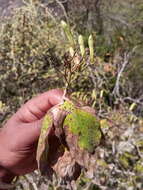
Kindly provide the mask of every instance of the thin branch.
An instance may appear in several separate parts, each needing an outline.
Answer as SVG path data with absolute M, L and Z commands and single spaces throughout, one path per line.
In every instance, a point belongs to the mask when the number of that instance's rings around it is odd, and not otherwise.
M 132 27 L 134 26 L 128 23 L 124 20 L 122 19 L 124 18 L 120 18 L 114 15 L 114 16 L 108 14 L 104 14 L 106 15 L 103 15 L 106 20 L 107 18 L 116 22 L 119 22 L 127 27 Z
M 56 0 L 57 4 L 59 4 L 59 5 L 61 8 L 66 19 L 67 23 L 69 23 L 68 18 L 64 5 L 58 0 Z M 65 0 L 65 2 L 66 2 L 66 1 Z M 63 3 L 64 3 L 64 2 L 63 1 Z
M 124 60 L 121 68 L 117 76 L 117 77 L 116 81 L 115 86 L 112 93 L 114 96 L 118 96 L 119 98 L 120 94 L 119 90 L 120 86 L 120 79 L 122 75 L 124 70 L 125 70 L 125 68 L 129 61 L 129 57 L 125 54 L 124 56 Z
M 90 60 L 87 61 L 87 66 L 89 67 L 87 67 L 90 73 L 90 76 L 94 85 L 95 90 L 97 88 L 97 84 L 95 76 L 94 76 L 92 68 L 90 66 Z M 97 75 L 98 73 L 96 72 L 96 68 L 95 71 Z
M 117 76 L 117 77 L 116 81 L 115 86 L 112 93 L 116 98 L 116 96 L 120 97 L 120 80 L 125 69 L 127 65 L 128 64 L 131 57 L 133 53 L 137 47 L 138 46 L 135 46 L 132 51 L 127 54 L 126 52 L 124 55 L 122 66 Z
M 129 100 L 135 103 L 143 106 L 143 102 L 140 101 L 140 99 L 134 99 L 130 97 L 126 97 L 122 99 L 125 101 L 125 100 Z
M 24 178 L 32 187 L 34 190 L 38 190 L 38 188 L 36 184 L 31 176 L 25 175 Z

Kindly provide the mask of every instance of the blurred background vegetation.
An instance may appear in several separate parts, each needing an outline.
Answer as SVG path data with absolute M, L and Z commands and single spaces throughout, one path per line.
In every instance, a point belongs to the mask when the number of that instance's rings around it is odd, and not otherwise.
M 95 172 L 93 176 L 87 175 L 88 171 L 84 171 L 80 178 L 76 183 L 73 188 L 78 189 L 101 189 L 138 190 L 143 189 L 143 118 L 143 52 L 143 0 L 76 0 L 12 0 L 0 0 L 0 103 L 0 117 L 1 125 L 26 101 L 37 94 L 53 88 L 61 88 L 65 87 L 65 81 L 60 71 L 64 70 L 66 64 L 74 58 L 70 55 L 69 50 L 71 44 L 61 25 L 61 20 L 65 20 L 70 28 L 74 41 L 75 58 L 83 61 L 78 40 L 79 35 L 83 36 L 85 47 L 84 61 L 86 66 L 84 70 L 76 72 L 70 87 L 71 96 L 82 101 L 96 109 L 98 115 L 101 120 L 101 125 L 105 138 L 105 144 L 99 148 L 95 156 L 96 162 Z M 70 189 L 58 179 L 54 179 L 51 183 L 44 178 L 40 178 L 37 171 L 33 173 L 20 178 L 21 185 L 16 189 Z M 91 64 L 88 43 L 90 33 L 94 40 L 94 60 Z

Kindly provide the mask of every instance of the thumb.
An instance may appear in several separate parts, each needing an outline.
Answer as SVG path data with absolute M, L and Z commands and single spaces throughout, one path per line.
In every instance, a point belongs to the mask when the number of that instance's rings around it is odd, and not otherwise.
M 33 144 L 37 142 L 40 134 L 40 130 L 42 123 L 42 119 L 31 123 L 22 123 L 17 125 L 17 124 L 13 126 L 5 126 L 2 130 L 0 134 L 1 134 L 1 139 L 5 145 L 10 147 L 12 150 L 16 151 L 21 149 L 21 147 L 29 147 L 33 145 Z M 9 140 L 11 137 L 11 135 L 14 140 Z M 10 141 L 9 142 L 9 143 L 6 142 Z
M 39 95 L 30 100 L 19 109 L 19 110 L 14 116 L 16 120 L 21 122 L 26 123 L 33 122 L 41 119 L 46 113 L 50 108 L 59 103 L 62 101 L 63 93 L 63 91 L 59 89 L 54 89 Z
M 33 143 L 36 143 L 37 142 L 40 135 L 40 131 L 42 123 L 42 120 L 37 120 L 39 121 L 36 121 L 32 123 L 28 123 L 21 125 L 20 129 L 19 136 L 15 137 L 15 141 L 16 143 L 16 139 L 18 143 L 20 140 L 20 145 L 19 145 L 21 148 L 21 145 L 27 144 L 29 146 L 31 145 L 32 147 Z M 18 145 L 16 146 L 18 147 Z

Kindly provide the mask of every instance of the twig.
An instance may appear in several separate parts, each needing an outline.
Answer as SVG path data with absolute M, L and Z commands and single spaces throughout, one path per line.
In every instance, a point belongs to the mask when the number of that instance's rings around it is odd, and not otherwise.
M 90 73 L 90 76 L 94 85 L 95 89 L 97 88 L 97 84 L 95 76 L 94 76 L 92 68 L 90 66 L 90 59 L 88 59 L 87 62 L 87 67 Z M 95 68 L 94 72 L 95 70 L 96 76 L 98 76 L 98 74 Z
M 143 106 L 143 102 L 140 101 L 140 99 L 134 99 L 130 97 L 126 97 L 122 99 L 125 100 L 129 100 L 137 104 L 139 104 Z
M 95 89 L 97 88 L 97 83 L 95 79 L 95 77 L 92 70 L 90 66 L 88 67 L 90 74 L 90 76 L 94 85 Z
M 58 0 L 56 0 L 57 3 L 57 5 L 58 3 L 61 8 L 66 19 L 67 23 L 69 23 L 68 20 L 68 18 L 65 8 L 62 3 Z M 65 0 L 65 2 L 66 2 L 66 1 Z
M 133 27 L 133 25 L 129 23 L 128 23 L 124 20 L 122 19 L 124 18 L 120 18 L 114 15 L 114 16 L 106 14 L 106 15 L 107 16 L 103 15 L 106 20 L 107 18 L 112 20 L 116 22 L 119 22 L 127 27 Z
M 133 53 L 137 47 L 138 46 L 135 46 L 132 51 L 127 54 L 126 52 L 124 55 L 122 66 L 117 76 L 117 77 L 116 81 L 115 86 L 112 93 L 116 98 L 116 96 L 120 97 L 120 80 L 124 71 L 126 67 L 129 62 L 129 60 L 131 57 Z
M 54 16 L 50 10 L 50 8 L 49 7 L 44 5 L 45 4 L 41 4 L 40 6 L 45 9 L 45 13 L 50 17 L 51 17 L 51 18 L 55 24 L 59 25 L 59 23 L 58 23 L 56 18 Z
M 31 187 L 35 190 L 38 190 L 38 188 L 32 177 L 29 176 L 29 178 L 26 174 L 24 177 L 27 182 L 33 186 Z

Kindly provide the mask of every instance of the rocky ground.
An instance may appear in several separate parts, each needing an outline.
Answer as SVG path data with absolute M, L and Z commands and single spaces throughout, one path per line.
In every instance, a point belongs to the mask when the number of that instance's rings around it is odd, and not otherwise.
M 8 0 L 0 0 L 0 16 L 9 16 L 10 14 L 13 9 L 22 5 L 22 1 L 20 0 L 12 0 L 14 1 Z
M 23 5 L 23 1 L 21 0 L 0 0 L 0 17 L 9 16 L 14 9 Z M 62 5 L 61 7 L 59 3 L 59 5 L 56 3 L 51 1 L 50 3 L 48 0 L 43 0 L 45 1 L 41 1 L 51 9 L 52 13 L 54 12 L 55 16 L 63 14 Z M 63 2 L 62 4 L 65 8 L 67 11 L 67 1 Z

